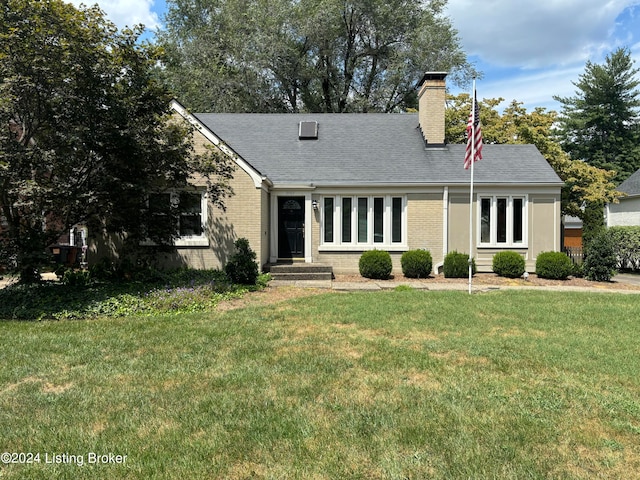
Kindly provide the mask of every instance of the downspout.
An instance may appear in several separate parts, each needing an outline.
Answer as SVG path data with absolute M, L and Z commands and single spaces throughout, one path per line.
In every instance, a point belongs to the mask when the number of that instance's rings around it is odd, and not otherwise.
M 442 255 L 443 261 L 435 266 L 435 274 L 438 274 L 438 268 L 444 264 L 444 258 L 448 252 L 448 216 L 449 190 L 448 186 L 445 186 L 443 192 L 443 220 L 442 224 L 443 226 L 443 239 L 442 246 L 443 244 Z

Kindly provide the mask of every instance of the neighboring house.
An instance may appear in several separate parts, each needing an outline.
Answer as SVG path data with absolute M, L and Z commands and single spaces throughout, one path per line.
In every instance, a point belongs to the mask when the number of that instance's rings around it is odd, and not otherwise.
M 410 249 L 428 249 L 434 258 L 434 270 L 441 268 L 445 254 L 453 250 L 469 253 L 469 191 L 470 171 L 463 168 L 465 145 L 444 145 L 445 73 L 427 73 L 419 84 L 419 114 L 237 114 L 189 113 L 176 101 L 171 106 L 196 128 L 197 146 L 213 144 L 232 157 L 238 166 L 232 182 L 235 195 L 227 199 L 225 212 L 207 202 L 204 187 L 165 195 L 186 206 L 184 235 L 176 242 L 177 253 L 166 261 L 198 268 L 221 268 L 233 251 L 233 240 L 247 237 L 262 266 L 282 261 L 329 264 L 338 273 L 357 272 L 361 252 L 375 248 L 391 252 L 395 272 L 400 272 L 400 254 Z M 543 251 L 560 250 L 561 224 L 560 203 L 562 182 L 534 145 L 483 145 L 482 159 L 475 164 L 473 223 L 473 253 L 480 270 L 490 271 L 493 254 L 503 250 L 515 250 L 524 256 L 529 270 L 534 270 L 536 256 Z
M 563 248 L 582 248 L 582 235 L 583 225 L 582 220 L 578 217 L 566 215 L 563 221 L 564 234 L 563 237 Z
M 615 204 L 607 204 L 605 213 L 607 226 L 640 226 L 640 170 L 638 170 L 618 186 L 617 190 L 626 194 L 626 196 L 619 199 L 619 203 Z

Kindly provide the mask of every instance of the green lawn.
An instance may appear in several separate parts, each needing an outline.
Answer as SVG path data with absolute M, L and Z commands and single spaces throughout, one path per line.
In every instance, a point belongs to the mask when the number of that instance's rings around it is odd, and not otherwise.
M 0 465 L 0 478 L 126 478 L 405 479 L 445 478 L 464 479 L 639 478 L 640 470 L 640 295 L 500 291 L 470 296 L 462 292 L 393 291 L 343 294 L 329 293 L 271 305 L 223 312 L 51 322 L 0 322 L 0 451 L 39 454 L 39 463 Z M 89 464 L 91 453 L 105 455 L 106 464 Z

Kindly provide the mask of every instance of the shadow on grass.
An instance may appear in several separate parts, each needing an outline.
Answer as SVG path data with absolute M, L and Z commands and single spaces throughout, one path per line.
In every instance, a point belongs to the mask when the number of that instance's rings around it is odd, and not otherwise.
M 0 320 L 25 320 L 30 321 L 92 318 L 98 316 L 114 316 L 119 317 L 140 314 L 166 313 L 179 310 L 195 311 L 204 309 L 217 299 L 241 294 L 247 287 L 231 285 L 224 274 L 218 271 L 183 271 L 152 281 L 93 282 L 89 285 L 81 286 L 66 285 L 59 282 L 45 282 L 34 285 L 12 285 L 0 290 Z

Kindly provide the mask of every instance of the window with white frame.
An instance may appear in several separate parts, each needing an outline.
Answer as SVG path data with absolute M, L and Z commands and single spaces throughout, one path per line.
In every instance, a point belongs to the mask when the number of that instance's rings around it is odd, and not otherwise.
M 321 229 L 322 247 L 344 247 L 348 248 L 369 247 L 401 247 L 406 245 L 406 197 L 387 195 L 325 196 L 321 202 L 322 210 L 322 222 Z
M 208 245 L 208 240 L 206 236 L 207 202 L 205 191 L 175 191 L 150 194 L 148 199 L 149 205 L 149 211 L 152 223 L 159 228 L 166 227 L 165 231 L 170 228 L 169 224 L 172 220 L 169 213 L 176 213 L 177 223 L 172 227 L 176 229 L 176 237 L 173 243 L 177 246 L 199 246 Z
M 483 196 L 479 197 L 480 222 L 479 229 L 480 245 L 493 246 L 525 246 L 526 230 L 526 196 L 508 196 Z

